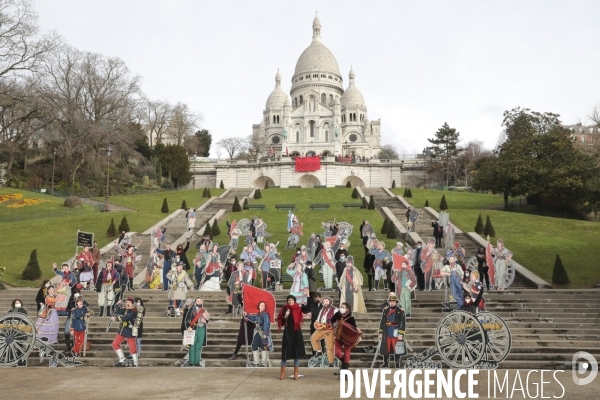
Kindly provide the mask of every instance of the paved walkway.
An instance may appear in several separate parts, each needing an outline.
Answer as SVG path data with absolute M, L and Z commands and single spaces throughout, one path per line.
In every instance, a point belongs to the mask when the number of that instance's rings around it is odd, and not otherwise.
M 290 378 L 283 381 L 279 380 L 279 368 L 261 369 L 239 368 L 190 368 L 175 370 L 171 368 L 81 368 L 77 369 L 53 368 L 28 368 L 8 368 L 2 371 L 2 391 L 9 399 L 26 399 L 69 396 L 80 399 L 115 399 L 119 398 L 138 399 L 270 399 L 278 398 L 291 399 L 340 399 L 340 381 L 329 372 L 325 373 L 321 370 L 300 368 L 301 377 L 297 382 Z M 578 386 L 573 383 L 570 370 L 556 375 L 564 390 L 556 382 L 550 372 L 544 374 L 544 397 L 582 400 L 595 399 L 600 388 L 600 377 L 587 386 Z M 488 398 L 487 371 L 480 371 L 476 378 L 478 383 L 474 391 L 482 398 Z M 532 382 L 539 384 L 541 380 L 539 373 L 529 375 L 529 389 L 532 396 L 536 395 L 536 388 Z M 510 370 L 508 387 L 512 389 L 516 376 L 516 370 Z M 387 393 L 392 394 L 395 387 L 392 374 L 391 383 L 387 387 Z M 522 370 L 520 376 L 525 386 L 528 371 Z M 461 390 L 466 392 L 466 377 L 461 379 Z M 506 370 L 497 370 L 498 377 L 503 380 Z M 380 398 L 380 388 L 377 384 L 374 398 Z M 496 398 L 511 398 L 504 393 L 497 393 Z M 512 398 L 522 398 L 522 392 L 516 391 Z M 368 398 L 363 383 L 361 398 Z M 437 384 L 433 384 L 431 392 L 435 393 Z M 423 375 L 417 375 L 417 380 L 423 380 Z M 288 367 L 289 377 L 294 372 Z M 490 398 L 494 398 L 493 389 Z

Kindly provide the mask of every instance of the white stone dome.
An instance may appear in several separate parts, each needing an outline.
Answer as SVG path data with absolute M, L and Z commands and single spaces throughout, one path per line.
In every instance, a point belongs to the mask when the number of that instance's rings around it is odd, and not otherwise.
M 294 75 L 305 72 L 317 70 L 331 72 L 341 76 L 337 61 L 332 52 L 322 43 L 320 34 L 321 24 L 317 15 L 313 22 L 313 41 L 303 52 L 300 56 L 297 62 Z
M 288 95 L 282 90 L 281 85 L 281 76 L 278 70 L 276 77 L 276 86 L 272 93 L 269 96 L 266 103 L 266 109 L 273 108 L 282 108 L 287 100 L 289 104 Z
M 357 106 L 361 107 L 365 107 L 365 101 L 363 96 L 359 89 L 355 85 L 354 81 L 355 75 L 352 67 L 349 74 L 350 81 L 349 86 L 345 91 L 341 97 L 341 107 L 353 107 Z

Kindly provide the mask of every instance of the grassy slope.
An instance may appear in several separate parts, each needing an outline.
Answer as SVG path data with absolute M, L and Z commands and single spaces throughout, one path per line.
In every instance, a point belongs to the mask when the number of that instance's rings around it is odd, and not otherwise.
M 193 190 L 162 192 L 149 194 L 116 196 L 111 197 L 111 203 L 129 206 L 140 211 L 129 212 L 99 213 L 81 216 L 71 216 L 62 218 L 42 219 L 2 224 L 3 228 L 0 235 L 0 247 L 6 256 L 0 260 L 0 265 L 8 268 L 3 280 L 11 285 L 22 286 L 34 286 L 40 282 L 23 281 L 19 278 L 29 259 L 30 252 L 36 247 L 43 278 L 54 276 L 51 267 L 53 262 L 62 262 L 74 254 L 77 229 L 89 232 L 94 232 L 100 248 L 115 238 L 106 238 L 105 233 L 113 217 L 117 228 L 123 216 L 126 215 L 131 231 L 142 232 L 166 216 L 160 211 L 164 197 L 168 198 L 170 213 L 179 208 L 184 198 L 188 205 L 197 207 L 207 199 L 201 199 L 202 189 Z M 219 195 L 223 190 L 211 189 L 212 195 Z M 33 209 L 42 205 L 26 207 L 21 210 Z M 17 190 L 11 190 L 7 192 L 13 193 Z M 33 197 L 41 198 L 37 194 Z M 60 200 L 56 199 L 60 205 Z
M 320 223 L 335 219 L 339 222 L 347 222 L 353 225 L 353 231 L 350 237 L 350 243 L 349 254 L 355 257 L 355 265 L 363 272 L 364 251 L 359 233 L 359 227 L 363 219 L 368 219 L 372 224 L 379 238 L 385 238 L 379 232 L 384 220 L 376 210 L 356 209 L 344 209 L 341 204 L 357 201 L 351 198 L 352 189 L 340 188 L 293 189 L 269 189 L 261 191 L 263 199 L 251 200 L 251 204 L 263 204 L 267 205 L 267 211 L 253 210 L 245 210 L 240 213 L 231 213 L 227 216 L 230 221 L 257 216 L 262 217 L 268 226 L 267 232 L 274 235 L 267 240 L 275 243 L 279 241 L 278 249 L 281 253 L 285 268 L 290 263 L 294 251 L 285 249 L 287 242 L 287 211 L 276 211 L 274 204 L 295 204 L 299 210 L 294 212 L 300 222 L 304 222 L 303 236 L 300 240 L 300 244 L 306 244 L 312 232 L 319 234 L 324 233 Z M 329 203 L 331 206 L 329 210 L 309 210 L 309 203 Z M 226 228 L 223 223 L 221 227 L 222 235 L 214 239 L 221 244 L 227 241 L 225 234 Z M 385 239 L 387 250 L 395 245 L 396 240 Z M 242 251 L 241 244 L 237 253 Z
M 442 194 L 445 194 L 452 221 L 464 231 L 473 231 L 479 214 L 485 219 L 488 214 L 492 221 L 497 237 L 504 238 L 508 248 L 515 254 L 516 260 L 546 281 L 551 282 L 556 253 L 560 255 L 572 283 L 569 287 L 576 288 L 584 288 L 589 287 L 600 280 L 600 268 L 598 268 L 597 251 L 600 240 L 600 228 L 597 223 L 577 220 L 546 217 L 534 215 L 481 209 L 483 208 L 504 203 L 501 196 L 433 190 L 411 189 L 413 197 L 406 200 L 418 207 L 422 207 L 428 198 L 431 207 L 438 211 Z M 404 189 L 392 189 L 397 194 L 403 195 Z

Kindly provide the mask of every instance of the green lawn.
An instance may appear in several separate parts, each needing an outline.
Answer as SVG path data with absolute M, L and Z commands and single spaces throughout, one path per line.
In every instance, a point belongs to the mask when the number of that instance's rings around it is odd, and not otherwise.
M 485 219 L 489 214 L 496 233 L 496 238 L 503 238 L 507 246 L 514 254 L 517 261 L 546 281 L 551 282 L 555 256 L 559 254 L 571 281 L 570 288 L 587 288 L 600 280 L 600 270 L 597 259 L 598 245 L 600 241 L 600 227 L 598 223 L 571 219 L 557 218 L 487 209 L 484 208 L 503 204 L 503 198 L 499 196 L 463 192 L 411 189 L 413 197 L 406 199 L 416 207 L 423 207 L 427 198 L 431 207 L 438 211 L 442 195 L 446 195 L 451 221 L 464 231 L 473 231 L 479 214 Z M 396 194 L 403 194 L 404 188 L 391 189 Z
M 379 238 L 385 238 L 380 232 L 383 220 L 378 211 L 362 209 L 346 209 L 342 208 L 342 203 L 356 203 L 357 201 L 351 198 L 352 189 L 340 188 L 315 188 L 307 189 L 292 188 L 288 189 L 267 189 L 261 191 L 263 199 L 252 200 L 250 204 L 265 204 L 268 211 L 252 210 L 245 210 L 239 213 L 230 213 L 227 217 L 229 221 L 256 216 L 262 217 L 268 226 L 267 232 L 274 235 L 267 240 L 275 243 L 279 241 L 278 250 L 282 256 L 284 267 L 290 264 L 293 254 L 293 250 L 284 248 L 287 243 L 287 211 L 276 211 L 274 204 L 295 204 L 299 210 L 293 212 L 304 224 L 303 235 L 300 240 L 300 244 L 306 245 L 311 233 L 322 234 L 321 222 L 332 221 L 347 222 L 353 225 L 353 231 L 349 239 L 351 244 L 349 254 L 354 256 L 356 266 L 363 272 L 364 252 L 359 232 L 359 227 L 364 219 L 370 220 Z M 329 203 L 331 206 L 329 210 L 309 210 L 309 203 Z M 397 240 L 385 239 L 387 249 L 394 247 Z M 222 235 L 213 239 L 223 245 L 227 241 L 226 236 Z M 225 234 L 226 228 L 222 222 L 221 231 Z M 241 244 L 237 253 L 242 251 Z M 242 243 L 245 238 L 241 238 L 239 243 Z M 367 284 L 365 275 L 365 286 Z
M 202 189 L 193 190 L 162 192 L 148 194 L 113 196 L 110 202 L 134 208 L 140 211 L 125 212 L 99 213 L 84 215 L 71 215 L 60 218 L 43 218 L 18 222 L 3 223 L 0 245 L 6 257 L 0 258 L 0 265 L 8 269 L 2 280 L 13 286 L 36 286 L 40 281 L 21 281 L 21 274 L 27 263 L 32 249 L 37 249 L 40 266 L 44 278 L 53 277 L 52 263 L 64 261 L 74 255 L 77 230 L 95 233 L 95 238 L 101 247 L 115 239 L 106 237 L 105 233 L 113 217 L 117 228 L 124 214 L 127 218 L 131 231 L 142 232 L 168 215 L 160 212 L 164 197 L 168 198 L 170 213 L 181 207 L 182 200 L 186 200 L 188 206 L 199 207 L 206 199 L 201 199 Z M 23 193 L 24 197 L 32 193 L 11 189 L 9 193 Z M 38 205 L 26 207 L 18 211 L 36 208 L 47 204 L 43 203 Z M 211 189 L 211 195 L 219 195 L 223 190 Z M 0 206 L 1 213 L 10 213 L 10 209 Z M 55 204 L 62 204 L 61 199 L 53 199 Z M 33 194 L 38 199 L 44 195 Z

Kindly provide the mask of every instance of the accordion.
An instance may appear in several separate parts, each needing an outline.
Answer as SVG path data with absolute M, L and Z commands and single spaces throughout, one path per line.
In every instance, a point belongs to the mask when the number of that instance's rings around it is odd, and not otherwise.
M 363 334 L 361 330 L 341 320 L 336 327 L 335 338 L 343 343 L 343 344 L 352 348 L 356 347 L 362 335 Z

